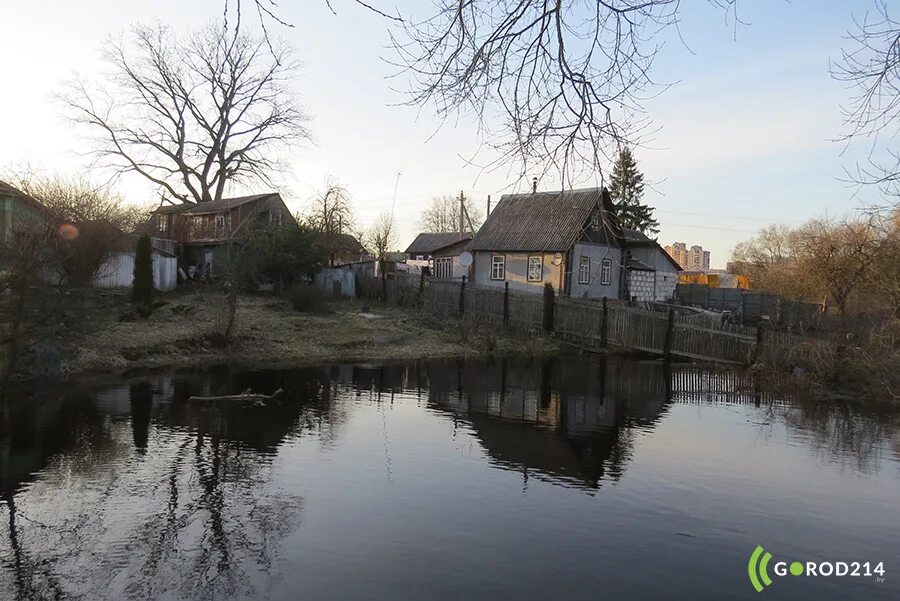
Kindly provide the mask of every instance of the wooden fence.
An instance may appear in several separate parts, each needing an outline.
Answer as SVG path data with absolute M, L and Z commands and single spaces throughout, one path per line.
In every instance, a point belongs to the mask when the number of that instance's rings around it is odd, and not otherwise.
M 361 297 L 382 300 L 395 305 L 419 309 L 440 316 L 451 316 L 494 326 L 505 326 L 532 333 L 543 332 L 590 350 L 613 348 L 658 355 L 747 365 L 759 355 L 761 341 L 773 353 L 795 345 L 800 337 L 768 330 L 762 332 L 756 327 L 722 323 L 698 323 L 671 310 L 667 312 L 653 311 L 629 305 L 617 300 L 590 301 L 562 298 L 546 290 L 544 295 L 522 292 L 496 287 L 476 287 L 462 280 L 444 280 L 406 274 L 389 274 L 382 279 L 366 276 L 357 276 L 357 292 Z

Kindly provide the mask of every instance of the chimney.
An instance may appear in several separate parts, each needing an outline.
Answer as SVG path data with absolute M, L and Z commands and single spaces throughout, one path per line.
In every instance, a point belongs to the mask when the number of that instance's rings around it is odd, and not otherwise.
M 537 177 L 533 177 L 533 188 L 532 192 L 535 193 L 537 192 L 538 179 Z
M 491 209 L 491 197 L 489 194 L 487 197 L 487 211 L 486 216 L 490 215 Z

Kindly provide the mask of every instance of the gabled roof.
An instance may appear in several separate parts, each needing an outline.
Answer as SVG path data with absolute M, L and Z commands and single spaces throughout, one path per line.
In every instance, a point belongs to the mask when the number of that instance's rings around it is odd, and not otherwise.
M 461 238 L 459 232 L 433 233 L 424 232 L 419 234 L 404 252 L 408 254 L 431 254 L 436 251 L 462 241 L 467 241 L 472 239 L 472 233 L 463 233 Z
M 683 269 L 667 251 L 656 241 L 650 238 L 643 233 L 637 230 L 623 228 L 621 231 L 623 241 L 626 248 L 632 247 L 645 247 L 656 248 L 679 272 Z
M 458 240 L 455 242 L 444 247 L 437 249 L 431 253 L 434 256 L 441 256 L 445 257 L 450 256 L 457 256 L 470 249 L 471 239 L 465 238 L 462 240 Z
M 358 253 L 365 252 L 365 249 L 358 239 L 354 235 L 343 233 L 321 233 L 317 237 L 322 247 L 331 252 L 342 251 L 346 251 L 354 253 Z
M 218 200 L 209 202 L 197 203 L 189 209 L 185 211 L 185 214 L 196 215 L 215 213 L 226 211 L 253 202 L 276 196 L 281 197 L 278 193 L 271 192 L 269 193 L 261 194 L 232 198 L 225 198 Z
M 577 190 L 504 195 L 476 235 L 470 247 L 474 250 L 564 252 L 584 233 L 584 227 L 593 210 L 603 206 L 602 191 L 599 187 Z
M 6 196 L 16 198 L 28 205 L 40 213 L 45 214 L 46 208 L 41 202 L 9 184 L 0 180 L 0 196 Z

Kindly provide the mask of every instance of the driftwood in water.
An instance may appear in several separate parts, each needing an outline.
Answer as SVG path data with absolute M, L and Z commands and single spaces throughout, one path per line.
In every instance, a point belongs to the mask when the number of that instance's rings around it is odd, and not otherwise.
M 204 397 L 202 396 L 192 396 L 187 399 L 191 402 L 228 402 L 263 403 L 266 401 L 276 400 L 284 391 L 280 388 L 270 395 L 258 394 L 253 394 L 249 388 L 240 394 L 233 395 L 215 396 Z

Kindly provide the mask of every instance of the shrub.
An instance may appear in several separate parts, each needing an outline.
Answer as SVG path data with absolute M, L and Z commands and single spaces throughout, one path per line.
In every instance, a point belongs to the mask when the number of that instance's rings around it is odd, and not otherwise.
M 153 297 L 153 282 L 152 249 L 151 240 L 147 234 L 142 234 L 136 243 L 132 291 L 132 301 L 143 309 L 148 311 L 152 309 Z
M 299 283 L 292 286 L 286 291 L 284 295 L 296 311 L 311 313 L 323 312 L 326 304 L 326 298 L 322 291 L 315 286 L 303 283 Z

